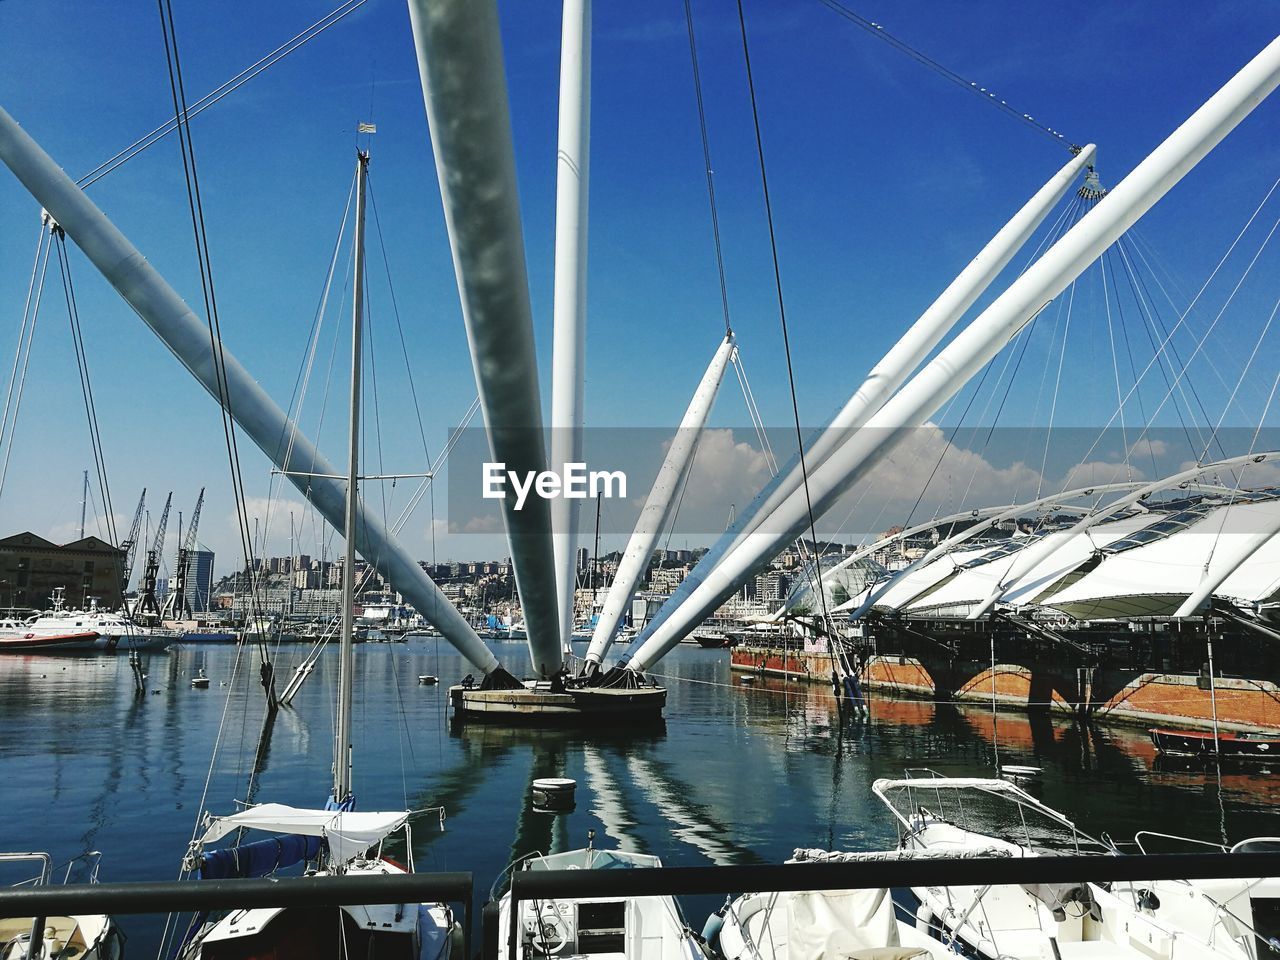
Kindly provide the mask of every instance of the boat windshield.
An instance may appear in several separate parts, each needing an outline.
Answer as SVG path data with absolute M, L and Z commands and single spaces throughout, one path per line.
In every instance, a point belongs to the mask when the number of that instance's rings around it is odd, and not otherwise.
M 880 779 L 873 784 L 873 791 L 890 809 L 901 826 L 909 833 L 917 832 L 932 822 L 945 822 L 971 834 L 1002 840 L 1035 853 L 1111 853 L 1112 846 L 1085 833 L 1060 812 L 1042 803 L 1013 783 L 999 779 L 944 777 L 930 770 L 912 772 L 907 778 L 898 780 Z
M 526 870 L 603 869 L 661 867 L 661 861 L 657 856 L 647 855 L 617 850 L 600 850 L 588 848 L 534 858 L 527 862 Z

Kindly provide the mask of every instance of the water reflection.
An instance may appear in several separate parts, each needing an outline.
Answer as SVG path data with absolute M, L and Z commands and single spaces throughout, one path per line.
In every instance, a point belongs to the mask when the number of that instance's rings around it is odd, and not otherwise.
M 870 792 L 871 781 L 924 765 L 952 775 L 993 776 L 1001 762 L 1043 767 L 1027 789 L 1093 833 L 1125 839 L 1142 829 L 1167 825 L 1176 809 L 1179 831 L 1209 841 L 1271 833 L 1279 781 L 1266 770 L 1158 762 L 1145 729 L 1080 725 L 1071 717 L 998 712 L 976 705 L 871 698 L 867 717 L 840 711 L 828 687 L 765 679 L 747 687 L 729 673 L 727 652 L 680 648 L 660 665 L 669 690 L 666 726 L 641 732 L 514 729 L 488 725 L 450 726 L 446 689 L 471 669 L 445 645 L 428 640 L 360 646 L 356 653 L 355 782 L 362 809 L 447 809 L 445 831 L 425 816 L 413 833 L 417 869 L 471 870 L 483 892 L 513 857 L 585 846 L 593 829 L 597 845 L 659 855 L 670 866 L 783 861 L 798 847 L 877 850 L 895 842 L 895 825 Z M 4 782 L 7 815 L 0 823 L 0 849 L 48 849 L 59 862 L 91 848 L 102 849 L 104 881 L 173 878 L 202 804 L 223 813 L 245 798 L 264 708 L 255 653 L 210 645 L 145 655 L 146 694 L 137 697 L 126 656 L 0 657 L 0 782 Z M 279 712 L 257 781 L 257 799 L 304 805 L 321 804 L 329 788 L 336 665 L 335 651 L 326 653 L 291 707 Z M 533 811 L 529 783 L 540 776 L 569 776 L 578 782 L 576 810 L 558 817 Z M 130 952 L 141 957 L 155 953 L 148 920 L 129 920 Z M 203 669 L 211 687 L 193 691 L 189 678 Z M 417 685 L 421 672 L 440 676 L 438 688 Z

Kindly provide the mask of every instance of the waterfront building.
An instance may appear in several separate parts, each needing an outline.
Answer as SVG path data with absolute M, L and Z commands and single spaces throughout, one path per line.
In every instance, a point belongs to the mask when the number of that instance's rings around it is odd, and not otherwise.
M 108 609 L 117 609 L 122 601 L 123 551 L 96 537 L 90 536 L 60 546 L 27 530 L 0 540 L 0 607 L 47 609 L 55 588 L 62 588 L 69 604 L 86 606 L 92 598 Z

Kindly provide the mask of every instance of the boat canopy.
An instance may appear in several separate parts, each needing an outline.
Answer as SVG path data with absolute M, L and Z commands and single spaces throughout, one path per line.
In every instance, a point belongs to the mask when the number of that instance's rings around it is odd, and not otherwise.
M 410 816 L 408 811 L 378 812 L 360 812 L 299 808 L 281 804 L 269 803 L 254 806 L 230 816 L 206 818 L 205 831 L 198 842 L 202 845 L 214 842 L 241 828 L 265 831 L 280 834 L 323 838 L 327 841 L 331 863 L 344 863 L 353 859 L 403 826 Z

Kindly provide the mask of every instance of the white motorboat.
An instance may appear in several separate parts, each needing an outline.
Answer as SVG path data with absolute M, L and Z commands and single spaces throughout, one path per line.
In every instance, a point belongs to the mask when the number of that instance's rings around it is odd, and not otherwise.
M 579 958 L 645 958 L 651 960 L 704 960 L 708 957 L 698 936 L 688 927 L 675 900 L 668 895 L 630 898 L 606 897 L 576 899 L 521 901 L 516 956 L 524 960 L 536 957 Z M 525 870 L 606 870 L 662 867 L 659 857 L 617 850 L 600 850 L 590 847 L 551 855 L 534 855 L 512 866 Z M 502 897 L 499 908 L 498 957 L 510 956 L 511 899 L 509 892 Z
M 966 886 L 912 888 L 921 903 L 919 923 L 938 926 L 944 939 L 954 939 L 989 960 L 1012 957 L 1088 960 L 1258 960 L 1258 939 L 1248 908 L 1248 890 L 1264 881 L 1239 880 L 1198 882 L 1174 880 L 1145 882 Z M 986 848 L 1017 857 L 1071 854 L 1118 854 L 1116 847 L 1082 832 L 1071 820 L 1006 780 L 941 777 L 929 770 L 922 776 L 874 781 L 873 792 L 890 808 L 898 822 L 902 849 L 961 855 Z
M 52 598 L 52 609 L 23 620 L 7 619 L 0 622 L 0 649 L 25 652 L 76 651 L 126 651 L 163 648 L 179 636 L 176 632 L 145 626 L 122 614 L 101 610 L 92 599 L 88 610 L 66 609 L 62 588 L 55 588 Z
M 66 915 L 42 917 L 41 940 L 32 951 L 33 917 L 7 917 L 0 920 L 0 960 L 106 960 L 121 960 L 124 939 L 110 917 L 105 915 Z M 0 853 L 0 863 L 33 863 L 38 865 L 38 874 L 15 884 L 20 887 L 49 885 L 53 879 L 52 861 L 48 853 Z M 86 864 L 89 883 L 96 883 L 100 854 L 95 851 L 78 858 L 68 865 L 64 883 L 77 861 Z

